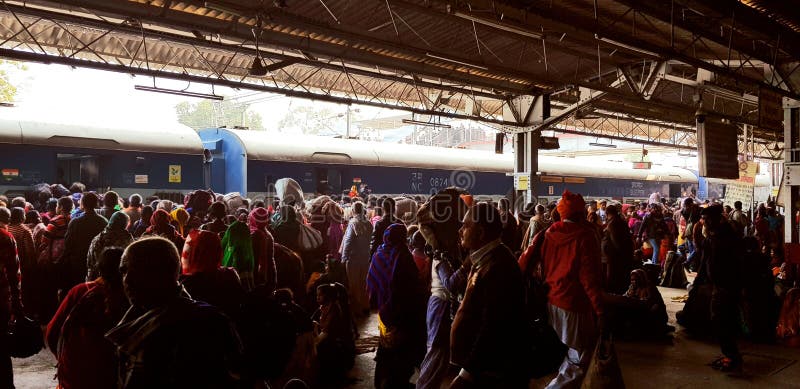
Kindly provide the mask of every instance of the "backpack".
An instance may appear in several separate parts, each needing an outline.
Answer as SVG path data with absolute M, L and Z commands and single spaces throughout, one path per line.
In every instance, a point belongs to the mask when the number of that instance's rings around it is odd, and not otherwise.
M 522 267 L 525 286 L 525 295 L 526 311 L 530 320 L 542 319 L 547 317 L 547 297 L 549 289 L 542 276 L 537 276 L 536 267 L 542 263 L 542 248 L 545 238 L 546 228 L 536 234 L 532 239 L 530 244 L 521 257 L 519 261 Z
M 44 237 L 48 238 L 48 244 L 46 248 L 39 253 L 38 260 L 39 265 L 48 266 L 61 264 L 65 250 L 65 244 L 66 228 L 62 229 L 57 229 L 53 232 L 47 231 L 48 230 L 43 231 Z
M 527 373 L 531 378 L 540 378 L 556 372 L 567 354 L 568 348 L 561 340 L 558 334 L 548 322 L 547 296 L 549 288 L 545 281 L 543 275 L 537 275 L 535 271 L 537 266 L 542 263 L 542 247 L 545 240 L 545 234 L 548 228 L 537 233 L 533 238 L 531 243 L 520 258 L 519 263 L 523 268 L 523 274 L 525 290 L 525 300 L 527 316 L 528 353 L 526 366 L 529 366 Z
M 667 227 L 663 217 L 662 216 L 656 217 L 651 214 L 645 217 L 651 219 L 646 232 L 647 239 L 653 239 L 660 240 L 666 235 Z

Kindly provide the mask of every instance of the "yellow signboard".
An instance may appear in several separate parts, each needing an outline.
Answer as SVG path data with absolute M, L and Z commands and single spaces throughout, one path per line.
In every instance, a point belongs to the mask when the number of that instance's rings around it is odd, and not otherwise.
M 529 176 L 525 175 L 519 175 L 521 176 L 517 176 L 517 190 L 528 190 L 529 188 Z
M 169 175 L 168 182 L 171 183 L 181 183 L 181 165 L 169 165 Z

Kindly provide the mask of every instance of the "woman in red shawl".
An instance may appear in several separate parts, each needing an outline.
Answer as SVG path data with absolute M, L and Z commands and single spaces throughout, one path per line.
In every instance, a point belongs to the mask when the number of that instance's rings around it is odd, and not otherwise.
M 180 280 L 183 286 L 193 299 L 203 301 L 220 309 L 231 318 L 237 318 L 240 304 L 244 295 L 244 290 L 237 272 L 232 268 L 225 268 L 221 267 L 223 252 L 219 236 L 213 232 L 201 230 L 192 230 L 189 234 L 183 247 L 181 258 L 182 273 Z
M 276 289 L 277 279 L 276 267 L 274 257 L 274 240 L 271 234 L 267 229 L 269 222 L 269 211 L 262 207 L 257 207 L 251 211 L 248 217 L 248 224 L 251 235 L 256 271 L 255 281 L 256 285 L 264 284 L 267 292 L 271 294 Z
M 55 213 L 44 231 L 37 247 L 38 257 L 39 280 L 40 284 L 38 299 L 38 319 L 42 322 L 48 322 L 58 307 L 58 290 L 63 281 L 57 265 L 61 261 L 65 248 L 65 238 L 69 223 L 71 219 L 70 215 L 74 205 L 70 197 L 65 196 L 59 199 Z
M 142 236 L 160 236 L 172 242 L 180 252 L 183 248 L 184 244 L 184 239 L 175 228 L 175 227 L 171 225 L 172 218 L 166 210 L 162 209 L 157 209 L 151 218 L 150 225 Z
M 116 356 L 116 347 L 103 336 L 117 324 L 129 307 L 129 303 L 124 292 L 120 263 L 124 249 L 117 247 L 111 247 L 104 250 L 97 259 L 95 270 L 99 277 L 91 281 L 74 286 L 67 294 L 47 327 L 46 340 L 49 349 L 57 359 L 57 367 L 58 389 L 104 389 L 116 386 L 118 377 L 117 369 L 119 362 Z M 114 215 L 124 214 L 119 212 Z

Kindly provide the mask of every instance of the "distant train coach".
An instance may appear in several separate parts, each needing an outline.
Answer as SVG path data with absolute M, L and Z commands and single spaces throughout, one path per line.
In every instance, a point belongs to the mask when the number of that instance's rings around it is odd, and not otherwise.
M 0 119 L 0 193 L 14 195 L 23 193 L 37 183 L 62 184 L 67 187 L 74 181 L 81 181 L 91 190 L 114 190 L 124 196 L 136 193 L 146 196 L 156 193 L 179 197 L 193 189 L 210 188 L 219 193 L 239 192 L 252 198 L 273 196 L 275 181 L 286 176 L 295 179 L 308 195 L 349 193 L 352 186 L 368 185 L 375 195 L 429 195 L 450 186 L 458 186 L 481 198 L 499 198 L 513 194 L 513 155 L 496 155 L 491 152 L 292 135 L 270 132 L 215 128 L 198 131 L 178 124 L 156 128 L 108 128 Z M 685 169 L 654 166 L 650 169 L 633 170 L 629 164 L 597 161 L 588 162 L 570 158 L 539 156 L 537 196 L 541 202 L 557 199 L 565 189 L 581 193 L 588 199 L 605 198 L 628 202 L 645 199 L 653 192 L 672 198 L 695 194 L 700 198 L 725 196 L 727 180 L 699 179 L 695 173 Z M 759 177 L 756 182 L 756 192 L 765 185 Z
M 505 173 L 510 171 L 509 160 L 496 158 L 494 154 L 481 151 L 438 148 L 304 136 L 291 136 L 253 131 L 222 129 L 209 129 L 198 132 L 211 158 L 210 181 L 213 189 L 226 192 L 237 191 L 255 197 L 271 194 L 275 180 L 288 176 L 300 183 L 305 193 L 330 194 L 341 194 L 362 183 L 373 189 L 375 194 L 419 194 L 428 195 L 453 185 L 462 187 L 477 195 L 502 196 L 511 190 L 513 182 Z
M 202 173 L 203 149 L 195 131 L 185 126 L 176 126 L 164 128 L 104 128 L 0 119 L 0 187 L 3 193 L 23 193 L 36 183 L 62 184 L 68 188 L 72 182 L 80 181 L 92 190 L 103 190 L 112 189 L 126 196 L 133 193 L 147 195 L 158 192 L 184 192 L 204 186 Z
M 298 181 L 306 193 L 339 194 L 348 192 L 352 185 L 365 183 L 378 194 L 394 194 L 427 195 L 452 185 L 464 188 L 474 195 L 496 198 L 510 195 L 513 190 L 513 178 L 507 174 L 513 170 L 513 157 L 484 151 L 468 150 L 278 134 L 253 131 L 216 128 L 198 132 L 211 162 L 210 177 L 211 186 L 217 191 L 247 193 L 249 197 L 270 196 L 275 180 L 284 177 L 291 177 Z M 541 183 L 537 189 L 539 200 L 557 199 L 566 188 L 581 193 L 588 198 L 612 198 L 630 202 L 646 198 L 655 191 L 665 197 L 675 198 L 697 192 L 698 177 L 688 169 L 655 167 L 647 170 L 633 170 L 626 164 L 607 162 L 588 162 L 567 158 L 540 156 L 539 161 Z

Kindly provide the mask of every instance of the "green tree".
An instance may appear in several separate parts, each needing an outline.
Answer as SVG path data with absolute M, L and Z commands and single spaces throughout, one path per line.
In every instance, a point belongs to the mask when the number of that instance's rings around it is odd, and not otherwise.
M 342 113 L 337 113 L 328 108 L 311 106 L 294 106 L 289 109 L 286 114 L 278 123 L 277 127 L 280 131 L 293 130 L 300 130 L 303 134 L 314 135 L 335 132 L 337 121 L 347 120 Z
M 188 126 L 196 130 L 215 127 L 226 126 L 230 128 L 237 126 L 247 127 L 252 130 L 264 130 L 263 121 L 261 115 L 256 112 L 248 110 L 248 105 L 225 100 L 219 101 L 203 100 L 196 103 L 186 102 L 182 102 L 176 105 L 175 109 L 179 122 Z
M 14 61 L 0 60 L 0 102 L 13 102 L 18 90 L 16 86 L 10 82 L 9 70 L 17 69 L 22 70 L 26 69 L 25 65 L 19 62 Z

